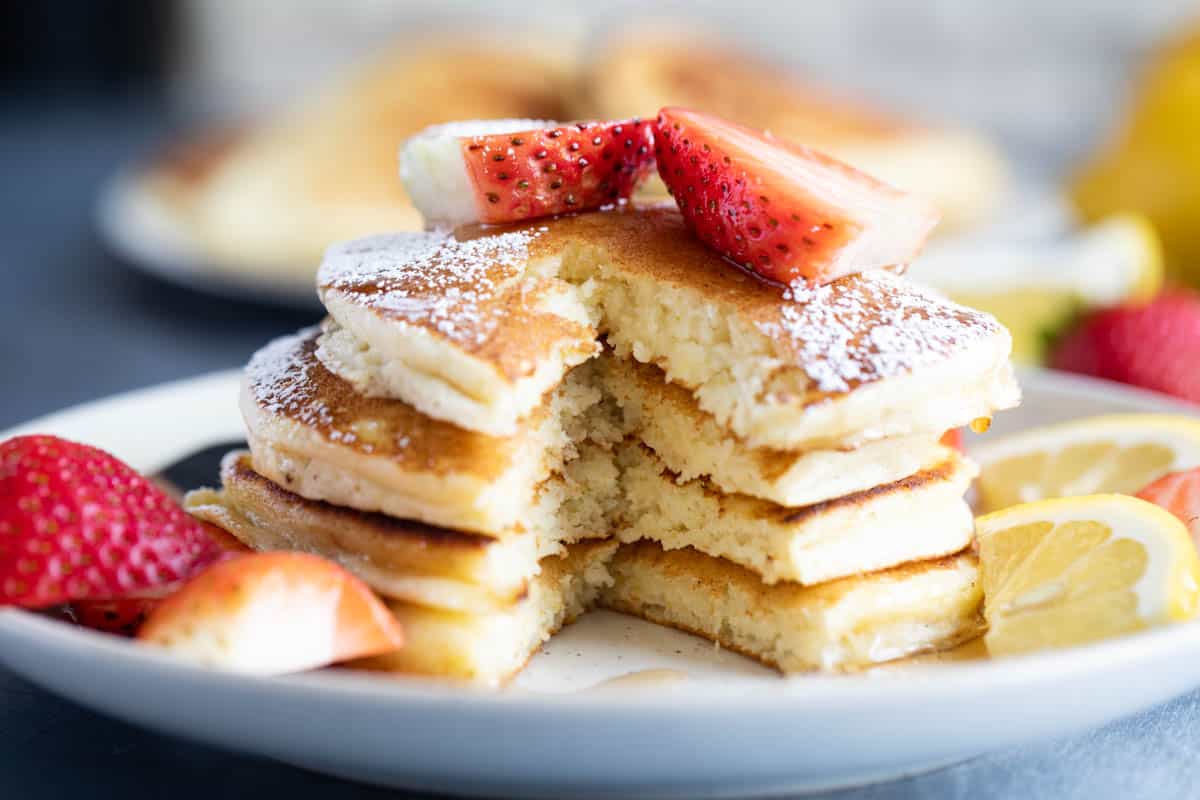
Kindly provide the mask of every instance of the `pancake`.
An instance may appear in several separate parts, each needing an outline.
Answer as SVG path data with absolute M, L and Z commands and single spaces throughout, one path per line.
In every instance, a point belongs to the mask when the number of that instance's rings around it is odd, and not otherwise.
M 699 408 L 691 392 L 667 381 L 660 368 L 631 359 L 606 356 L 597 361 L 606 395 L 611 395 L 622 410 L 621 429 L 649 445 L 664 465 L 683 481 L 703 476 L 722 491 L 753 496 L 785 506 L 799 506 L 815 503 L 901 480 L 942 457 L 943 450 L 933 436 L 895 437 L 868 442 L 856 448 L 801 451 L 750 447 L 719 425 L 712 416 Z
M 818 670 L 849 671 L 927 651 L 946 649 L 982 634 L 981 601 L 976 559 L 971 552 L 809 587 L 788 583 L 765 586 L 755 573 L 724 560 L 707 556 L 692 549 L 665 551 L 652 541 L 622 546 L 608 567 L 615 582 L 601 596 L 602 606 L 694 633 L 789 674 Z
M 500 536 L 519 534 L 532 516 L 539 486 L 575 452 L 570 424 L 601 397 L 597 388 L 567 380 L 511 437 L 496 437 L 477 433 L 428 417 L 402 401 L 361 395 L 347 382 L 327 370 L 316 355 L 318 330 L 310 329 L 295 336 L 280 338 L 254 355 L 247 368 L 240 400 L 255 470 L 278 485 L 301 496 L 363 511 L 372 511 L 440 526 Z
M 789 508 L 744 495 L 722 493 L 703 478 L 680 483 L 647 446 L 626 446 L 621 453 L 622 506 L 618 534 L 623 541 L 654 540 L 668 549 L 691 547 L 707 555 L 723 558 L 753 571 L 766 585 L 787 581 L 810 585 L 958 552 L 971 543 L 974 529 L 973 513 L 963 497 L 978 469 L 949 449 L 943 449 L 940 458 L 914 474 L 894 482 L 808 506 Z
M 921 125 L 829 93 L 780 66 L 766 62 L 719 39 L 672 24 L 668 26 L 638 26 L 610 39 L 594 56 L 577 108 L 606 118 L 655 115 L 664 105 L 694 108 L 822 150 L 890 184 L 928 197 L 942 209 L 941 231 L 958 230 L 982 220 L 999 205 L 1007 185 L 1007 168 L 998 149 L 977 133 L 943 126 Z
M 608 453 L 586 445 L 579 457 L 571 461 L 564 474 L 551 477 L 538 490 L 528 532 L 499 539 L 306 499 L 275 484 L 255 470 L 251 455 L 243 450 L 228 454 L 221 465 L 221 490 L 202 489 L 189 493 L 184 504 L 190 514 L 222 528 L 255 550 L 295 550 L 312 553 L 339 563 L 385 596 L 418 605 L 476 613 L 506 609 L 526 595 L 540 558 L 563 554 L 567 542 L 607 537 L 617 498 L 617 481 L 614 463 Z
M 407 276 L 395 283 L 359 280 L 353 287 L 323 294 L 333 318 L 353 333 L 368 333 L 362 318 L 381 323 L 368 330 L 372 345 L 385 338 L 395 352 L 404 338 L 417 350 L 431 337 L 438 341 L 437 356 L 421 363 L 422 381 L 391 381 L 380 368 L 375 379 L 393 394 L 439 418 L 450 405 L 439 396 L 460 381 L 459 365 L 487 348 L 504 347 L 494 332 L 505 316 L 491 304 L 500 284 L 492 275 L 524 274 L 527 280 L 570 285 L 593 325 L 619 355 L 658 365 L 669 380 L 691 391 L 701 409 L 750 446 L 792 450 L 836 449 L 890 436 L 933 436 L 1017 403 L 1018 392 L 1008 361 L 1012 339 L 993 317 L 943 300 L 884 270 L 849 276 L 817 289 L 778 291 L 732 267 L 688 233 L 675 206 L 667 204 L 649 207 L 627 206 L 507 228 L 469 226 L 450 234 L 415 234 L 365 242 L 373 271 Z M 480 419 L 455 413 L 448 421 L 479 430 Z M 360 365 L 329 363 L 334 373 L 356 377 Z M 521 405 L 510 398 L 487 397 L 484 403 L 512 408 Z M 478 386 L 458 386 L 464 408 Z M 338 250 L 331 258 L 329 274 L 340 275 Z M 513 346 L 524 353 L 525 339 L 518 335 Z M 495 365 L 503 357 L 497 352 L 488 357 Z
M 432 124 L 462 119 L 530 117 L 556 119 L 565 115 L 562 99 L 573 89 L 576 79 L 574 55 L 547 38 L 525 47 L 506 37 L 503 41 L 457 34 L 452 38 L 404 42 L 306 97 L 304 101 L 255 126 L 248 126 L 236 145 L 223 154 L 193 191 L 186 221 L 196 240 L 219 268 L 310 279 L 330 243 L 383 231 L 420 230 L 423 222 L 397 178 L 397 148 L 404 138 Z
M 464 614 L 395 602 L 388 605 L 403 627 L 406 647 L 390 654 L 353 663 L 353 667 L 439 676 L 495 686 L 514 676 L 549 637 L 593 606 L 601 590 L 612 581 L 605 566 L 617 546 L 615 541 L 598 541 L 571 545 L 564 557 L 554 556 L 542 560 L 539 575 L 531 581 L 528 595 L 510 609 L 492 614 Z
M 570 368 L 597 353 L 596 334 L 588 323 L 587 312 L 570 286 L 527 269 L 529 234 L 516 230 L 453 247 L 443 235 L 428 233 L 371 237 L 331 247 L 317 276 L 320 298 L 334 320 L 322 338 L 318 352 L 324 364 L 366 395 L 404 398 L 423 413 L 476 431 L 510 436 Z

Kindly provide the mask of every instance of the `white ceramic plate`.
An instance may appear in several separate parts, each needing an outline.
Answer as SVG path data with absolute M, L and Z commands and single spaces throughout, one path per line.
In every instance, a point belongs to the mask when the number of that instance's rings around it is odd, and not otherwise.
M 151 728 L 363 781 L 458 794 L 569 796 L 699 796 L 773 794 L 847 786 L 920 771 L 1019 743 L 1088 728 L 1156 704 L 1200 685 L 1200 625 L 1181 625 L 1074 650 L 1000 661 L 910 665 L 863 676 L 779 678 L 762 668 L 697 639 L 610 613 L 592 613 L 554 639 L 507 692 L 492 693 L 421 680 L 331 671 L 274 679 L 249 678 L 182 665 L 157 652 L 20 611 L 0 612 L 0 661 L 29 680 L 87 706 Z M 104 400 L 21 427 L 85 440 L 111 450 L 143 471 L 154 471 L 196 449 L 240 436 L 241 424 L 235 405 L 237 374 L 224 373 Z M 1026 372 L 1023 409 L 999 416 L 992 436 L 1037 424 L 1099 413 L 1190 410 L 1155 395 L 1051 373 Z M 597 685 L 618 676 L 645 670 L 673 670 L 688 677 L 670 682 Z

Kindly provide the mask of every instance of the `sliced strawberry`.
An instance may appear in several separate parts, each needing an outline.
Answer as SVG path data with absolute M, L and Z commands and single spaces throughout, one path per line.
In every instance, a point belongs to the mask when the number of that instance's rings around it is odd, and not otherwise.
M 431 127 L 406 142 L 401 152 L 401 176 L 411 198 L 430 226 L 451 227 L 471 222 L 504 223 L 591 209 L 627 198 L 653 167 L 653 135 L 651 122 L 633 120 L 560 124 L 527 120 L 504 120 L 449 124 Z
M 655 129 L 657 168 L 692 231 L 711 248 L 742 267 L 770 281 L 790 285 L 800 282 L 823 284 L 847 274 L 877 268 L 906 265 L 915 258 L 940 216 L 932 204 L 882 183 L 820 152 L 706 114 L 677 108 L 664 108 L 659 115 Z
M 77 600 L 70 604 L 71 619 L 79 625 L 108 633 L 129 637 L 135 636 L 143 623 L 165 598 L 179 589 L 182 583 L 171 583 L 157 588 L 118 598 L 95 600 Z M 250 548 L 224 530 L 208 523 L 199 522 L 220 553 L 216 559 L 229 558 L 251 552 Z
M 161 596 L 130 596 L 105 600 L 83 600 L 72 603 L 70 609 L 74 620 L 81 626 L 108 633 L 131 638 L 136 634 L 150 614 L 163 601 Z
M 1136 496 L 1153 503 L 1172 513 L 1187 525 L 1194 543 L 1200 548 L 1200 467 L 1189 470 L 1167 474 L 1139 491 Z
M 121 597 L 169 585 L 191 575 L 217 558 L 220 552 L 199 522 L 190 517 L 158 487 L 112 456 L 95 448 L 49 436 L 24 436 L 0 443 L 0 606 L 47 607 L 72 601 Z
M 1162 294 L 1149 303 L 1125 305 L 1101 311 L 1090 316 L 1058 343 L 1051 356 L 1050 363 L 1054 368 L 1120 382 L 1169 394 L 1200 404 L 1200 294 L 1187 290 L 1174 290 Z
M 404 644 L 399 622 L 365 584 L 338 565 L 315 556 L 296 552 L 269 552 L 238 556 L 208 568 L 162 602 L 142 628 L 137 638 L 202 664 L 255 674 L 277 674 L 306 670 L 346 660 L 394 651 Z

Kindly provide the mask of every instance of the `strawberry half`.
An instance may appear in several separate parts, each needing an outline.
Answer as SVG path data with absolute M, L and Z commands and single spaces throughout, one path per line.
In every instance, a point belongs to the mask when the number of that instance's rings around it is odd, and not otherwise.
M 401 176 L 409 195 L 429 226 L 452 227 L 467 223 L 508 223 L 563 213 L 593 209 L 628 197 L 653 166 L 653 136 L 651 123 L 635 120 L 561 124 L 532 120 L 502 120 L 456 123 L 434 126 L 407 140 L 401 151 Z
M 1184 290 L 1164 292 L 1148 304 L 1132 304 L 1104 310 L 1087 317 L 1076 329 L 1059 341 L 1050 358 L 1050 365 L 1058 369 L 1120 382 L 1172 395 L 1196 403 L 1200 401 L 1200 293 Z
M 268 675 L 307 670 L 342 661 L 394 651 L 403 645 L 403 631 L 392 613 L 363 582 L 338 565 L 316 556 L 295 552 L 267 552 L 240 556 L 210 567 L 160 603 L 140 631 L 138 640 L 159 646 L 197 663 L 253 674 Z
M 70 607 L 71 616 L 78 625 L 103 632 L 131 638 L 135 636 L 150 614 L 162 601 L 162 596 L 145 596 L 139 595 L 105 600 L 88 600 L 73 602 Z
M 95 448 L 49 436 L 24 436 L 0 443 L 0 606 L 47 607 L 72 601 L 121 597 L 165 586 L 187 577 L 214 560 L 221 553 L 200 523 L 189 516 L 158 487 L 112 456 Z
M 709 115 L 678 108 L 663 108 L 659 115 L 655 131 L 657 169 L 676 201 L 688 226 L 704 243 L 728 259 L 765 279 L 785 285 L 826 283 L 844 275 L 876 268 L 907 265 L 918 253 L 939 218 L 939 212 L 927 201 L 886 185 L 822 153 Z
M 1193 541 L 1200 548 L 1200 467 L 1189 470 L 1168 474 L 1150 484 L 1137 493 L 1137 497 L 1155 504 L 1172 513 L 1188 526 Z
M 118 598 L 95 600 L 76 600 L 69 605 L 71 619 L 78 625 L 108 633 L 129 637 L 135 636 L 144 622 L 165 598 L 179 590 L 181 583 L 174 583 Z M 204 522 L 199 522 L 219 552 L 218 560 L 252 552 L 246 545 L 222 529 Z

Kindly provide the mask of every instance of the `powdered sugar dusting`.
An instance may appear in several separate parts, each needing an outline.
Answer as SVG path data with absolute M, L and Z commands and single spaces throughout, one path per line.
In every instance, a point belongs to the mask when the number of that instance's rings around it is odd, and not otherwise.
M 863 274 L 815 288 L 793 287 L 786 291 L 776 320 L 759 322 L 759 328 L 766 335 L 783 340 L 819 391 L 832 393 L 845 392 L 866 381 L 896 376 L 939 362 L 960 350 L 965 342 L 993 336 L 999 325 L 986 315 L 943 300 L 883 271 Z
M 432 329 L 454 342 L 479 344 L 488 340 L 507 312 L 503 304 L 494 302 L 502 293 L 506 283 L 522 274 L 529 257 L 529 246 L 546 228 L 492 234 L 467 240 L 440 233 L 426 232 L 374 236 L 334 246 L 327 252 L 317 280 L 323 300 L 329 291 L 343 292 L 357 303 L 384 313 L 389 317 Z
M 320 328 L 313 327 L 302 330 L 296 334 L 275 340 L 254 354 L 246 369 L 246 377 L 252 397 L 261 410 L 272 416 L 290 418 L 306 428 L 324 430 L 331 441 L 347 444 L 358 444 L 363 452 L 370 453 L 375 448 L 368 442 L 359 442 L 356 431 L 337 428 L 333 411 L 317 394 L 321 382 L 313 379 L 311 373 L 313 369 L 323 369 L 311 351 Z

